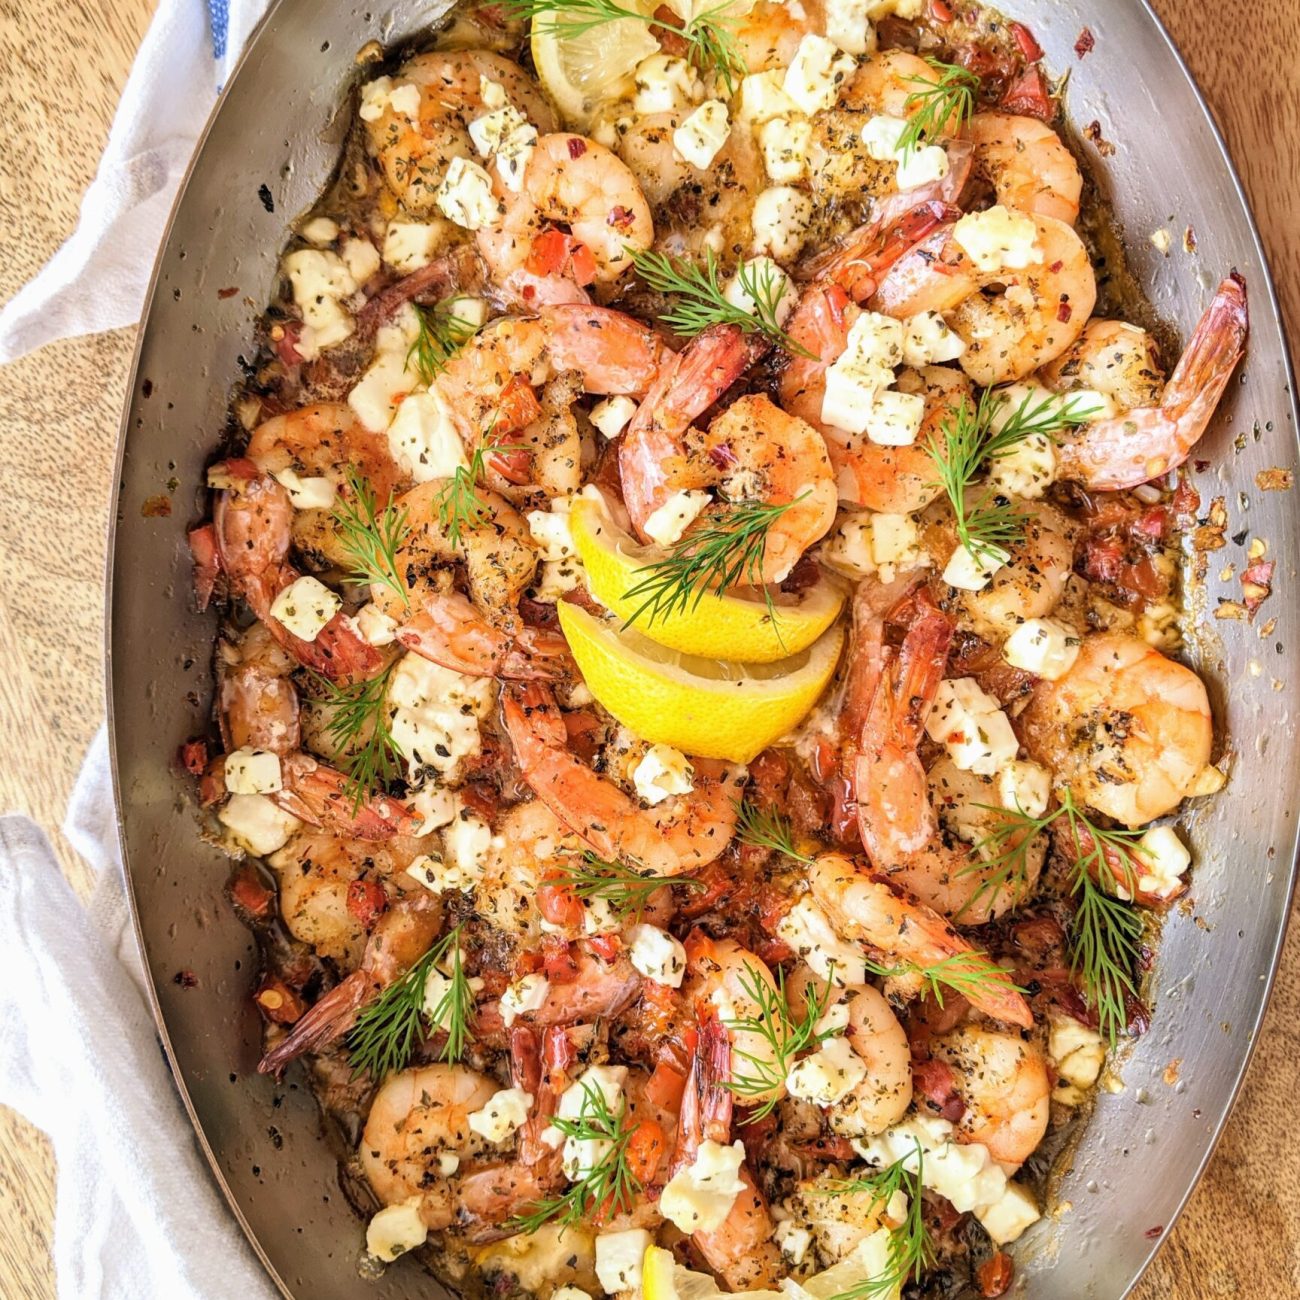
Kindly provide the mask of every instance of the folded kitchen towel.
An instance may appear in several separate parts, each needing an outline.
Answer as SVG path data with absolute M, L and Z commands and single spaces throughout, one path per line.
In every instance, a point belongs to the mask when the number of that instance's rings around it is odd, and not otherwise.
M 114 329 L 139 320 L 155 258 L 176 193 L 216 97 L 252 30 L 268 5 L 268 0 L 161 0 L 127 82 L 96 176 L 83 198 L 78 228 L 44 268 L 0 310 L 0 363 L 16 359 L 54 339 Z
M 82 905 L 63 877 L 45 834 L 28 817 L 0 817 L 0 932 L 6 936 L 7 978 L 0 982 L 0 1102 L 18 1110 L 50 1136 L 57 1165 L 54 1259 L 59 1300 L 270 1300 L 277 1294 L 216 1189 L 176 1091 L 145 994 L 142 962 L 127 908 L 111 787 L 106 733 L 102 728 L 88 754 L 69 807 L 64 832 L 97 876 L 89 906 Z

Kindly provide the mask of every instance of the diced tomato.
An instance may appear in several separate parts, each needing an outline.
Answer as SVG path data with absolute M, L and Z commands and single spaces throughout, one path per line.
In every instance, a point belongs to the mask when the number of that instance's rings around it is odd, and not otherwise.
M 644 1089 L 644 1096 L 652 1104 L 675 1113 L 679 1108 L 686 1081 L 685 1075 L 666 1062 L 659 1062 L 655 1067 Z
M 383 887 L 379 882 L 371 880 L 354 880 L 348 884 L 346 899 L 347 910 L 368 932 L 387 908 L 387 900 Z
M 274 900 L 274 894 L 259 878 L 255 868 L 245 865 L 231 881 L 230 890 L 231 898 L 236 907 L 253 919 L 263 919 L 270 914 Z
M 1012 1259 L 1006 1252 L 999 1251 L 979 1266 L 977 1274 L 982 1297 L 986 1300 L 993 1300 L 1004 1295 L 1010 1287 L 1014 1276 L 1014 1267 Z
M 544 962 L 543 953 L 539 950 L 530 949 L 519 952 L 515 957 L 514 972 L 516 978 L 529 974 L 536 973 L 542 969 Z
M 611 962 L 615 960 L 622 948 L 622 938 L 617 934 L 602 934 L 591 937 L 588 941 L 589 948 L 598 955 L 603 961 Z
M 945 0 L 931 0 L 931 13 L 936 21 L 945 23 L 953 21 L 954 15 L 952 8 Z
M 584 910 L 581 902 L 569 885 L 559 880 L 547 880 L 540 884 L 537 894 L 537 906 L 543 918 L 550 924 L 567 928 L 581 928 L 584 917 Z
M 540 232 L 533 240 L 524 265 L 527 272 L 539 276 L 547 276 L 557 273 L 564 265 L 569 253 L 569 236 L 559 229 L 551 228 Z
M 1043 50 L 1028 27 L 1018 22 L 1010 22 L 1009 28 L 1021 52 L 1027 60 L 1033 62 L 1042 58 Z
M 193 559 L 193 583 L 199 610 L 204 612 L 211 601 L 217 581 L 222 571 L 222 565 L 214 525 L 208 523 L 189 530 L 188 539 Z
M 999 105 L 1003 111 L 1013 114 L 1035 117 L 1045 122 L 1051 122 L 1055 114 L 1055 106 L 1048 87 L 1045 75 L 1038 66 L 1027 69 L 1009 85 Z
M 652 1179 L 658 1168 L 666 1147 L 665 1138 L 661 1125 L 652 1120 L 641 1120 L 630 1134 L 625 1151 L 628 1170 L 643 1187 Z
M 570 943 L 559 936 L 547 935 L 542 938 L 543 969 L 549 981 L 554 984 L 569 984 L 576 981 L 578 969 L 572 953 Z
M 201 776 L 208 765 L 208 755 L 207 742 L 201 738 L 188 741 L 181 745 L 177 756 L 177 760 L 182 770 L 193 776 Z
M 688 965 L 695 965 L 699 960 L 712 958 L 714 947 L 712 939 L 702 930 L 694 927 L 688 935 L 684 944 Z
M 294 1024 L 304 1013 L 307 1007 L 300 996 L 283 981 L 275 977 L 266 977 L 253 998 L 265 1016 L 271 1021 L 281 1024 Z
M 502 436 L 522 429 L 533 423 L 541 415 L 541 406 L 531 385 L 524 375 L 514 375 L 505 385 L 498 401 L 494 437 L 499 440 Z

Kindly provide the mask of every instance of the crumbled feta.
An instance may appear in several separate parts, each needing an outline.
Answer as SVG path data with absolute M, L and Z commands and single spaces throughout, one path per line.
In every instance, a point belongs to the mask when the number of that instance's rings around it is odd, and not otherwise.
M 439 1172 L 444 1178 L 450 1178 L 459 1170 L 460 1158 L 457 1154 L 444 1152 L 437 1155 L 437 1161 Z
M 406 870 L 406 874 L 433 893 L 441 894 L 450 890 L 470 890 L 477 882 L 481 874 L 476 871 L 462 871 L 459 867 L 448 865 L 441 856 L 434 854 L 421 854 L 411 861 Z
M 700 102 L 704 95 L 704 85 L 695 68 L 686 60 L 658 52 L 641 61 L 633 71 L 635 90 L 633 109 L 637 116 L 648 116 L 665 113 L 684 112 Z
M 492 849 L 493 839 L 490 827 L 486 821 L 460 807 L 457 814 L 443 831 L 443 846 L 445 857 L 444 879 L 458 878 L 462 883 L 458 887 L 465 890 L 483 876 Z M 457 873 L 455 877 L 449 876 L 451 872 Z
M 680 1230 L 687 1233 L 716 1231 L 726 1219 L 737 1196 L 746 1186 L 738 1173 L 745 1160 L 744 1144 L 739 1140 L 728 1146 L 706 1138 L 700 1145 L 691 1164 L 678 1170 L 663 1189 L 659 1204 L 660 1212 Z
M 358 114 L 362 121 L 373 122 L 381 118 L 388 107 L 390 93 L 393 87 L 392 77 L 384 76 L 362 86 Z
M 955 765 L 961 770 L 985 776 L 995 775 L 999 769 L 1016 758 L 1019 746 L 1008 719 L 995 698 L 987 694 L 972 677 L 944 679 L 940 682 L 933 707 L 926 722 L 926 731 L 932 740 L 943 745 Z
M 281 848 L 301 826 L 299 819 L 282 810 L 271 800 L 263 795 L 233 793 L 217 813 L 218 819 L 247 851 L 257 856 L 267 856 Z
M 876 393 L 867 413 L 864 431 L 870 442 L 886 446 L 905 446 L 914 444 L 919 433 L 925 411 L 925 399 L 920 395 L 887 390 Z
M 809 33 L 803 36 L 795 55 L 786 72 L 782 85 L 785 94 L 808 116 L 830 109 L 835 105 L 842 85 L 856 70 L 856 59 L 838 50 L 834 43 L 824 37 Z
M 797 902 L 778 923 L 777 933 L 804 961 L 815 974 L 840 986 L 862 986 L 866 981 L 866 967 L 863 952 L 857 944 L 841 939 L 822 910 L 807 896 Z
M 381 258 L 379 252 L 369 240 L 364 238 L 350 238 L 343 241 L 340 254 L 354 282 L 359 288 L 367 283 L 381 268 Z
M 312 642 L 342 608 L 341 597 L 309 574 L 300 577 L 279 592 L 271 604 L 269 614 L 293 635 L 304 641 Z
M 462 439 L 455 425 L 450 406 L 436 389 L 406 395 L 399 404 L 388 431 L 388 444 L 394 459 L 405 474 L 418 483 L 452 477 L 456 470 L 468 466 Z
M 580 560 L 576 555 L 560 561 L 543 561 L 539 579 L 528 591 L 530 598 L 540 603 L 554 604 L 571 591 L 582 585 L 584 571 Z
M 380 327 L 376 334 L 375 351 L 371 364 L 349 394 L 347 402 L 364 427 L 378 433 L 387 430 L 402 399 L 409 393 L 423 386 L 417 369 L 410 363 L 413 344 L 419 332 L 419 319 L 410 303 L 403 305 L 389 324 Z
M 494 158 L 497 169 L 507 187 L 516 193 L 521 191 L 528 162 L 534 152 L 539 136 L 537 129 L 513 106 L 506 105 L 471 121 L 467 130 L 480 156 Z
M 783 70 L 774 70 L 761 73 L 748 75 L 742 79 L 739 96 L 738 118 L 756 128 L 776 117 L 788 117 L 798 111 L 794 102 L 784 91 L 782 84 L 785 75 Z
M 949 585 L 961 590 L 978 591 L 983 590 L 992 578 L 1011 558 L 1009 552 L 993 545 L 983 548 L 978 556 L 966 547 L 959 544 L 949 558 L 942 575 L 942 580 Z
M 589 420 L 605 438 L 611 439 L 617 436 L 628 424 L 637 410 L 637 403 L 627 396 L 613 396 L 596 404 L 589 413 Z
M 445 308 L 449 321 L 465 330 L 478 330 L 485 324 L 489 311 L 489 305 L 485 299 L 469 295 L 460 295 L 447 300 Z
M 1096 1081 L 1104 1064 L 1106 1052 L 1105 1041 L 1100 1033 L 1070 1016 L 1054 1012 L 1049 1015 L 1048 1053 L 1055 1065 L 1058 1075 L 1066 1084 L 1082 1090 L 1091 1087 Z
M 455 795 L 437 780 L 435 774 L 408 792 L 406 803 L 421 819 L 421 825 L 415 834 L 422 837 L 450 823 L 459 810 Z
M 661 546 L 668 547 L 681 539 L 685 532 L 711 502 L 712 498 L 707 491 L 688 490 L 674 493 L 645 520 L 644 528 L 645 534 Z
M 1056 477 L 1058 461 L 1052 439 L 1042 433 L 1032 431 L 1017 441 L 1007 450 L 991 458 L 989 463 L 988 484 L 993 492 L 1024 499 L 1040 499 Z
M 294 301 L 304 323 L 311 331 L 309 342 L 299 341 L 298 351 L 307 360 L 314 359 L 322 350 L 334 346 L 351 336 L 355 328 L 353 317 L 341 306 L 341 301 L 356 292 L 358 285 L 339 254 L 313 249 L 298 249 L 283 258 L 283 269 L 290 282 Z
M 700 170 L 708 169 L 728 139 L 730 129 L 726 105 L 717 100 L 707 100 L 685 118 L 673 132 L 672 138 L 674 149 L 686 161 Z
M 921 534 L 915 519 L 911 515 L 879 512 L 872 515 L 871 525 L 872 558 L 879 569 L 908 567 L 920 561 Z
M 366 1230 L 366 1248 L 368 1253 L 376 1258 L 391 1262 L 403 1254 L 424 1244 L 427 1239 L 428 1231 L 421 1218 L 419 1206 L 421 1198 L 416 1196 L 404 1202 L 381 1209 L 371 1219 Z
M 802 178 L 806 170 L 808 153 L 812 135 L 812 123 L 800 114 L 788 117 L 772 118 L 758 127 L 757 137 L 768 177 L 774 182 L 781 184 L 794 182 Z
M 620 1292 L 639 1291 L 641 1286 L 643 1257 L 652 1240 L 650 1233 L 644 1229 L 631 1229 L 626 1231 L 601 1233 L 595 1240 L 595 1269 L 597 1278 L 604 1291 L 611 1296 Z
M 1138 839 L 1136 858 L 1139 868 L 1137 887 L 1144 893 L 1166 899 L 1172 898 L 1183 889 L 1183 878 L 1191 862 L 1191 854 L 1171 826 L 1156 826 L 1149 829 Z
M 460 674 L 409 652 L 401 659 L 388 680 L 388 704 L 394 709 L 389 728 L 394 745 L 414 769 L 431 769 L 448 778 L 454 775 L 463 759 L 479 754 L 481 745 L 479 722 L 488 715 L 496 698 L 492 679 Z
M 628 957 L 633 967 L 647 978 L 673 988 L 681 987 L 686 967 L 686 956 L 684 947 L 675 937 L 658 927 L 647 923 L 637 923 L 629 932 Z
M 504 1024 L 509 1028 L 518 1016 L 539 1010 L 545 1003 L 550 985 L 546 976 L 540 973 L 531 973 L 523 976 L 508 986 L 502 995 L 499 1004 Z
M 622 930 L 623 918 L 610 899 L 598 896 L 583 900 L 583 930 L 587 935 L 616 934 Z
M 1013 630 L 1003 645 L 1002 656 L 1008 664 L 1051 681 L 1057 680 L 1068 672 L 1078 657 L 1081 644 L 1080 634 L 1067 624 L 1052 618 L 1028 619 Z
M 914 368 L 958 359 L 966 349 L 965 341 L 951 329 L 938 311 L 925 311 L 904 320 L 903 363 Z
M 230 794 L 245 795 L 264 795 L 278 792 L 283 789 L 281 762 L 277 754 L 265 750 L 247 747 L 234 750 L 227 754 L 223 763 L 225 788 Z
M 1005 270 L 1023 269 L 1043 261 L 1043 251 L 1036 245 L 1037 228 L 1031 217 L 998 204 L 982 212 L 965 214 L 953 226 L 952 237 L 982 273 L 995 273 Z
M 650 746 L 632 773 L 632 780 L 638 796 L 653 806 L 672 796 L 686 794 L 693 790 L 693 769 L 689 761 L 681 751 L 665 744 L 655 744 Z
M 407 83 L 393 88 L 389 91 L 388 102 L 394 112 L 404 115 L 413 121 L 418 120 L 421 100 L 419 88 L 415 84 Z
M 338 224 L 330 218 L 321 216 L 311 219 L 301 228 L 300 233 L 303 239 L 317 247 L 324 247 L 336 240 L 340 232 Z
M 1047 768 L 1031 760 L 1013 760 L 1001 768 L 998 774 L 998 799 L 1003 808 L 1020 811 L 1034 818 L 1041 817 L 1046 811 L 1051 791 L 1051 773 Z
M 493 193 L 491 177 L 479 164 L 463 158 L 458 157 L 453 159 L 443 180 L 434 194 L 435 204 L 446 217 L 464 229 L 475 231 L 495 225 L 499 219 L 499 204 Z
M 380 647 L 394 643 L 399 623 L 372 602 L 369 602 L 360 609 L 355 617 L 356 626 L 363 639 L 373 646 Z
M 745 285 L 756 288 L 767 303 L 773 304 L 773 314 L 779 325 L 784 325 L 796 306 L 798 294 L 793 281 L 777 263 L 766 257 L 748 259 L 729 280 L 724 289 L 724 299 L 744 312 L 754 313 L 757 303 Z
M 338 493 L 335 484 L 330 478 L 322 476 L 301 476 L 289 467 L 275 472 L 271 475 L 285 488 L 295 509 L 329 509 L 335 502 Z
M 395 220 L 388 224 L 383 241 L 382 256 L 384 263 L 403 274 L 408 274 L 427 266 L 432 260 L 438 248 L 444 240 L 447 227 L 439 222 L 418 222 Z
M 562 497 L 552 500 L 550 510 L 531 510 L 525 516 L 531 537 L 543 559 L 550 561 L 562 561 L 572 556 L 575 550 L 569 522 L 570 498 Z
M 977 1212 L 977 1216 L 994 1244 L 1000 1246 L 1017 1240 L 1027 1228 L 1042 1217 L 1031 1194 L 1016 1182 L 1008 1181 L 1002 1198 Z
M 836 1036 L 821 1044 L 817 1051 L 798 1061 L 790 1071 L 786 1080 L 787 1089 L 791 1095 L 824 1107 L 831 1106 L 844 1098 L 866 1077 L 867 1069 L 865 1061 L 855 1052 L 845 1038 Z
M 813 1240 L 811 1231 L 797 1223 L 795 1219 L 784 1219 L 777 1223 L 774 1230 L 773 1238 L 785 1260 L 792 1266 L 797 1266 L 802 1263 Z
M 949 166 L 946 150 L 938 145 L 926 145 L 900 152 L 895 180 L 899 190 L 905 192 L 940 181 L 948 174 Z
M 508 99 L 504 85 L 486 76 L 480 75 L 480 99 L 484 106 L 490 109 L 497 109 L 507 105 Z
M 879 417 L 874 413 L 878 400 L 893 381 L 895 368 L 903 360 L 903 326 L 901 322 L 876 312 L 861 312 L 853 322 L 848 332 L 845 349 L 826 370 L 822 413 L 822 421 L 850 433 L 872 435 L 871 430 L 886 438 L 901 436 L 906 426 L 897 422 L 904 418 L 909 426 L 918 411 L 923 415 L 925 399 L 907 394 L 893 394 L 893 398 L 906 398 L 904 403 L 885 402 Z M 908 441 L 916 439 L 914 430 Z M 919 429 L 919 416 L 914 422 Z
M 865 434 L 877 393 L 893 381 L 893 374 L 874 365 L 858 361 L 847 354 L 843 354 L 825 370 L 823 401 L 821 411 L 822 422 L 849 433 Z
M 587 1068 L 582 1075 L 561 1094 L 556 1111 L 557 1118 L 573 1121 L 579 1120 L 585 1111 L 590 1111 L 591 1096 L 600 1096 L 611 1113 L 621 1115 L 625 1105 L 623 1091 L 628 1075 L 627 1066 L 594 1065 Z M 565 1175 L 571 1181 L 577 1181 L 601 1162 L 612 1148 L 612 1143 L 605 1139 L 582 1139 L 562 1134 L 553 1124 L 543 1132 L 543 1140 L 554 1148 L 562 1146 L 561 1160 Z
M 826 35 L 838 48 L 848 54 L 861 55 L 872 53 L 876 48 L 876 34 L 870 19 L 871 0 L 826 0 L 824 7 Z
M 921 549 L 921 532 L 913 516 L 857 510 L 844 512 L 838 526 L 824 546 L 822 554 L 828 564 L 857 578 L 879 573 L 883 582 L 892 582 L 899 569 L 914 567 L 928 561 Z
M 756 199 L 752 210 L 753 252 L 760 254 L 766 253 L 783 263 L 795 260 L 802 248 L 812 216 L 812 201 L 808 195 L 790 186 L 773 186 L 762 191 Z
M 493 1143 L 500 1143 L 509 1137 L 526 1121 L 534 1100 L 533 1095 L 519 1088 L 501 1089 L 480 1109 L 469 1114 L 467 1120 L 471 1130 Z

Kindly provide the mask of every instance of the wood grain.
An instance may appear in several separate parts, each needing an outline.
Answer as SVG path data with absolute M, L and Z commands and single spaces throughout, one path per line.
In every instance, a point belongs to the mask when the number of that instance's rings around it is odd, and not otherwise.
M 47 827 L 69 879 L 82 890 L 87 876 L 57 829 L 82 753 L 102 715 L 101 648 L 101 577 L 111 461 L 133 332 L 57 343 L 5 370 L 0 386 L 0 453 L 5 471 L 0 516 L 0 808 L 27 811 Z M 0 299 L 6 298 L 42 264 L 74 226 L 80 194 L 91 178 L 118 96 L 156 0 L 99 0 L 92 4 L 51 5 L 45 0 L 0 0 Z M 1300 1294 L 1300 1148 L 1294 1141 L 1292 1082 L 1300 1048 L 1300 927 L 1293 927 L 1262 1038 L 1243 1093 L 1207 1175 L 1136 1294 L 1137 1300 L 1199 1300 L 1236 1294 L 1280 1297 Z M 1300 322 L 1300 99 L 1294 91 L 1300 41 L 1293 0 L 1265 0 L 1236 14 L 1198 0 L 1154 0 L 1209 99 L 1251 195 L 1289 322 Z M 54 1169 L 49 1144 L 33 1128 L 0 1107 L 0 1297 L 45 1300 L 55 1295 L 50 1250 Z

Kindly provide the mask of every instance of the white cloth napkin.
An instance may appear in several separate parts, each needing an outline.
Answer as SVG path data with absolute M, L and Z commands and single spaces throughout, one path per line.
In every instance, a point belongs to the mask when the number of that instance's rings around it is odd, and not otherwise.
M 57 1165 L 57 1206 L 53 1253 L 60 1300 L 271 1300 L 277 1294 L 216 1189 L 177 1094 L 145 996 L 141 958 L 128 913 L 111 790 L 106 732 L 102 728 L 91 747 L 71 799 L 64 832 L 98 877 L 90 904 L 84 908 L 65 881 L 44 833 L 25 816 L 0 817 L 0 932 L 6 936 L 6 979 L 0 982 L 0 1101 L 15 1108 L 51 1136 Z
M 161 0 L 126 85 L 96 177 L 84 195 L 77 230 L 32 281 L 23 287 L 0 311 L 0 363 L 11 361 L 55 339 L 114 329 L 138 321 L 155 258 L 174 197 L 217 94 L 269 0 Z

